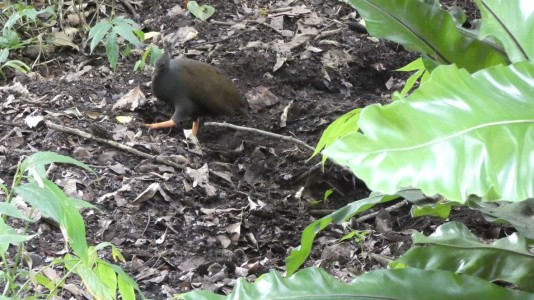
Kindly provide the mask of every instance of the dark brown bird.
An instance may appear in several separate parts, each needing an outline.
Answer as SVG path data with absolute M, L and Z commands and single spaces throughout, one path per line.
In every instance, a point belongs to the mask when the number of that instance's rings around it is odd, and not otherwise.
M 239 93 L 231 80 L 214 67 L 205 63 L 188 59 L 171 59 L 167 51 L 156 60 L 155 67 L 155 72 L 152 79 L 152 92 L 160 100 L 174 107 L 174 114 L 169 121 L 145 125 L 150 128 L 160 128 L 173 127 L 179 122 L 189 118 L 193 119 L 192 134 L 196 136 L 199 128 L 199 116 L 230 114 L 238 112 L 249 117 L 247 101 Z

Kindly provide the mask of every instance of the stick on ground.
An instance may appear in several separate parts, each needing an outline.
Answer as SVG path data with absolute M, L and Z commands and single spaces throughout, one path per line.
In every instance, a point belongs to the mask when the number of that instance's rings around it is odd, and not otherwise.
M 101 138 L 95 136 L 89 133 L 82 131 L 78 129 L 68 127 L 61 125 L 56 124 L 46 119 L 45 123 L 47 127 L 61 132 L 72 134 L 88 139 L 105 144 L 133 154 L 138 156 L 156 161 L 176 168 L 181 170 L 185 169 L 185 166 L 176 163 L 168 160 L 160 156 L 156 156 L 143 152 L 131 147 L 118 143 L 114 141 Z
M 204 125 L 209 126 L 213 126 L 226 127 L 238 130 L 251 132 L 260 134 L 292 142 L 300 145 L 306 148 L 312 152 L 312 154 L 315 150 L 316 149 L 302 141 L 292 137 L 288 136 L 281 135 L 266 131 L 254 128 L 240 126 L 227 123 L 209 122 L 205 122 Z

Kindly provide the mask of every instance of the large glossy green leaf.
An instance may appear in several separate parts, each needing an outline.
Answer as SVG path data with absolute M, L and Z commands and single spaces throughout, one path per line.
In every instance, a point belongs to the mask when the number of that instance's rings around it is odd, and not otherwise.
M 528 199 L 524 201 L 516 203 L 504 202 L 483 202 L 474 196 L 469 199 L 467 203 L 470 208 L 477 210 L 481 212 L 485 220 L 495 223 L 509 223 L 516 229 L 519 234 L 526 238 L 534 240 L 534 199 Z
M 238 280 L 231 294 L 226 297 L 206 292 L 193 292 L 183 295 L 183 299 L 193 299 L 197 300 L 210 299 L 253 299 L 257 300 L 268 299 L 291 299 L 295 300 L 326 299 L 332 300 L 343 299 L 366 299 L 415 300 L 430 299 L 435 300 L 476 299 L 505 299 L 509 300 L 534 299 L 534 295 L 523 292 L 506 289 L 474 276 L 466 276 L 444 271 L 427 271 L 419 269 L 402 269 L 378 270 L 365 273 L 349 283 L 344 283 L 335 279 L 322 269 L 316 268 L 310 268 L 301 271 L 286 279 L 274 271 L 260 277 L 253 283 L 249 283 L 242 279 Z
M 402 188 L 411 187 L 419 188 L 427 195 L 442 194 L 446 199 L 464 203 L 470 194 L 481 196 L 483 200 L 506 200 L 515 202 L 534 197 L 534 70 L 533 63 L 523 62 L 512 65 L 494 67 L 471 74 L 454 66 L 440 66 L 433 72 L 430 80 L 407 98 L 382 106 L 377 104 L 366 107 L 361 113 L 359 125 L 362 132 L 343 137 L 324 151 L 327 156 L 348 167 L 373 190 L 386 194 L 393 194 Z
M 480 34 L 481 38 L 492 36 L 502 43 L 508 56 L 512 62 L 534 59 L 534 4 L 532 0 L 475 0 L 482 14 L 482 22 L 480 30 Z
M 433 234 L 427 237 L 419 233 L 413 235 L 414 246 L 391 265 L 394 266 L 399 264 L 422 269 L 439 269 L 483 278 L 489 281 L 499 280 L 515 284 L 522 289 L 530 292 L 534 292 L 534 255 L 529 250 L 526 240 L 516 234 L 498 240 L 490 245 L 480 242 L 479 238 L 472 234 L 464 224 L 456 222 L 451 222 L 440 226 Z
M 469 36 L 460 34 L 451 15 L 440 7 L 439 1 L 429 0 L 346 0 L 355 8 L 365 21 L 369 33 L 376 37 L 390 40 L 403 45 L 409 50 L 413 50 L 429 56 L 433 59 L 443 64 L 455 64 L 472 72 L 495 65 L 507 63 L 507 57 L 497 48 Z

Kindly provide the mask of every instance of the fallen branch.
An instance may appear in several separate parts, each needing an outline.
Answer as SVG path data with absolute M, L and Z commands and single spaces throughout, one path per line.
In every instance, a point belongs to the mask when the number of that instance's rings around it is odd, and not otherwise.
M 109 140 L 97 137 L 89 133 L 82 131 L 78 129 L 67 127 L 60 125 L 54 123 L 48 120 L 44 120 L 47 127 L 58 131 L 75 135 L 111 146 L 130 153 L 144 158 L 153 160 L 176 168 L 181 170 L 185 169 L 185 166 L 176 163 L 168 160 L 160 156 L 156 156 L 146 153 L 125 145 Z
M 254 128 L 239 126 L 227 123 L 209 122 L 205 122 L 204 125 L 209 126 L 213 126 L 226 127 L 238 130 L 252 132 L 280 139 L 292 142 L 300 145 L 306 148 L 312 152 L 314 152 L 315 148 L 298 139 L 288 136 L 281 135 L 266 131 Z

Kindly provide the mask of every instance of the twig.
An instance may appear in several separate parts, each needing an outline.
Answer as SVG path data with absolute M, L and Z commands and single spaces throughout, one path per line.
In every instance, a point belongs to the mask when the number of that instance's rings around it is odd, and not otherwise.
M 295 143 L 300 145 L 306 148 L 312 152 L 316 151 L 315 150 L 315 149 L 304 142 L 295 138 L 288 136 L 281 135 L 266 131 L 254 128 L 239 126 L 227 123 L 209 122 L 207 122 L 203 125 L 210 126 L 215 126 L 232 128 L 233 129 L 245 131 L 257 133 L 268 136 L 281 139 Z
M 137 12 L 136 11 L 129 1 L 125 0 L 120 0 L 121 3 L 128 8 L 134 17 L 137 18 L 138 16 Z
M 236 24 L 237 23 L 232 22 L 228 22 L 213 20 L 211 20 L 210 23 L 218 25 L 232 26 Z
M 145 158 L 153 160 L 176 168 L 181 170 L 185 169 L 185 166 L 176 163 L 163 158 L 163 157 L 151 155 L 128 146 L 109 140 L 97 137 L 93 135 L 83 131 L 73 128 L 67 127 L 53 123 L 48 120 L 44 120 L 47 127 L 58 131 L 72 134 L 77 135 L 81 137 L 105 144 L 119 149 L 139 156 Z
M 384 210 L 389 212 L 395 210 L 399 209 L 399 208 L 408 204 L 408 202 L 409 201 L 405 200 L 400 201 L 400 202 L 386 208 Z M 381 211 L 375 211 L 377 212 L 370 213 L 366 215 L 360 217 L 355 220 L 358 222 L 363 222 L 369 219 L 376 217 L 376 215 Z
M 335 212 L 337 210 L 327 209 L 316 209 L 314 210 L 309 210 L 309 213 L 313 216 L 323 217 L 330 214 Z M 399 209 L 399 208 L 408 204 L 408 200 L 403 200 L 396 204 L 388 207 L 384 208 L 384 210 L 389 212 L 395 210 Z M 379 212 L 380 211 L 376 211 L 362 216 L 356 219 L 356 222 L 363 222 L 375 217 Z
M 369 256 L 376 261 L 381 265 L 385 267 L 386 267 L 393 261 L 392 259 L 382 255 L 371 253 L 370 252 Z
M 342 28 L 339 28 L 335 29 L 322 32 L 313 39 L 316 40 L 332 35 L 336 34 L 342 31 L 344 29 Z
M 0 139 L 0 143 L 1 143 L 8 138 L 13 134 L 16 132 L 16 128 L 12 128 L 5 136 Z

